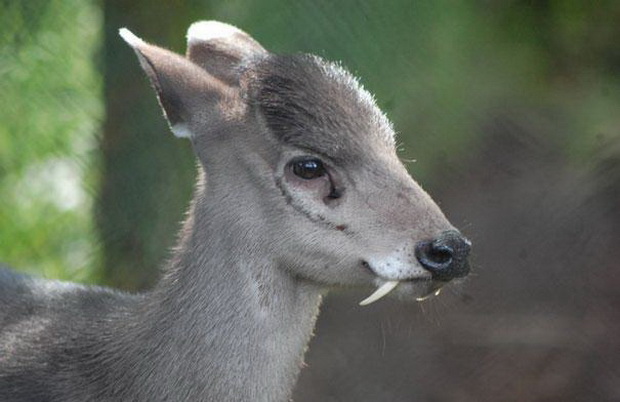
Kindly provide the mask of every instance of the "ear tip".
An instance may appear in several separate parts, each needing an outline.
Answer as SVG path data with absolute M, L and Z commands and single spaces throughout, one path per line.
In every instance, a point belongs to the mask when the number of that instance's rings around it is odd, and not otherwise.
M 131 32 L 129 29 L 125 28 L 120 28 L 119 30 L 119 34 L 125 42 L 131 46 L 131 47 L 135 48 L 145 43 L 144 42 L 144 41 Z
M 203 41 L 207 41 L 220 38 L 224 38 L 239 34 L 246 35 L 243 31 L 232 25 L 217 21 L 211 20 L 209 21 L 199 21 L 194 23 L 188 28 L 187 35 L 188 43 Z

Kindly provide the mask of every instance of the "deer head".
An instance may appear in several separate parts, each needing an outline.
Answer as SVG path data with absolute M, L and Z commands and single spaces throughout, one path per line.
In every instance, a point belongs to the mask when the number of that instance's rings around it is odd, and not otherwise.
M 188 49 L 185 57 L 146 43 L 124 28 L 119 34 L 133 47 L 156 92 L 172 131 L 176 136 L 189 138 L 204 172 L 204 191 L 198 193 L 195 206 L 199 209 L 206 194 L 215 194 L 219 204 L 212 218 L 225 220 L 231 233 L 243 234 L 245 247 L 268 256 L 279 268 L 296 278 L 326 286 L 374 286 L 379 289 L 362 303 L 367 304 L 395 289 L 401 296 L 419 299 L 433 293 L 450 280 L 468 274 L 467 257 L 470 245 L 450 224 L 430 197 L 410 176 L 397 156 L 392 125 L 376 105 L 373 98 L 352 75 L 338 65 L 311 55 L 277 55 L 267 51 L 247 34 L 232 26 L 213 21 L 193 23 L 188 32 Z

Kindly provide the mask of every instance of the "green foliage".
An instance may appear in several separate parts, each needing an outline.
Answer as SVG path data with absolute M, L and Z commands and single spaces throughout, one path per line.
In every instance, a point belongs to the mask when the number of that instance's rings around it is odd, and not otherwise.
M 90 213 L 94 190 L 93 176 L 95 137 L 101 117 L 100 76 L 95 68 L 93 56 L 98 44 L 100 25 L 100 15 L 94 2 L 74 1 L 52 1 L 4 2 L 0 16 L 1 35 L 0 60 L 0 90 L 4 104 L 0 111 L 0 253 L 0 260 L 23 270 L 42 272 L 48 277 L 84 280 L 90 276 L 89 265 L 97 258 Z
M 604 1 L 593 7 L 583 2 L 561 0 L 535 3 L 518 1 L 472 2 L 394 0 L 389 2 L 345 0 L 341 1 L 298 1 L 293 3 L 281 0 L 246 2 L 241 0 L 228 2 L 215 10 L 216 17 L 238 24 L 275 50 L 283 52 L 305 51 L 317 53 L 329 59 L 340 60 L 360 77 L 394 121 L 403 145 L 403 157 L 418 160 L 409 166 L 422 181 L 430 180 L 438 164 L 456 163 L 483 140 L 481 128 L 498 113 L 515 113 L 529 124 L 556 126 L 558 146 L 575 162 L 587 160 L 602 142 L 619 141 L 617 113 L 612 111 L 618 108 L 620 89 L 617 73 L 620 60 L 616 38 L 620 37 L 620 2 Z

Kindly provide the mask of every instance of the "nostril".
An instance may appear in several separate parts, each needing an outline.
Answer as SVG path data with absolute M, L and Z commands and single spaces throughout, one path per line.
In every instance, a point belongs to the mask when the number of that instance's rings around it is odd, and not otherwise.
M 448 281 L 456 277 L 466 276 L 469 271 L 469 267 L 467 259 L 472 244 L 457 231 L 446 231 L 437 238 L 430 241 L 422 241 L 416 244 L 415 255 L 421 265 L 431 273 L 434 279 Z
M 451 265 L 453 258 L 453 252 L 451 248 L 445 245 L 437 244 L 437 240 L 432 242 L 421 242 L 416 245 L 416 257 L 423 266 L 425 268 L 433 273 L 438 271 L 447 269 Z
M 428 259 L 434 263 L 438 265 L 444 265 L 452 263 L 453 250 L 447 246 L 439 245 L 434 245 L 432 242 L 429 251 L 428 249 L 427 255 Z

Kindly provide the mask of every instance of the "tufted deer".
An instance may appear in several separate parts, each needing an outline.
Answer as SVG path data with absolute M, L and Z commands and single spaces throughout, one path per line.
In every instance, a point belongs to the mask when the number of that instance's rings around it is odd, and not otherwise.
M 311 55 L 273 55 L 245 33 L 229 25 L 211 21 L 195 23 L 189 28 L 187 58 L 146 43 L 124 28 L 119 34 L 133 48 L 155 91 L 174 135 L 190 139 L 199 161 L 199 176 L 193 200 L 177 246 L 162 279 L 153 290 L 137 296 L 106 289 L 36 279 L 0 268 L 0 401 L 285 401 L 290 397 L 319 309 L 321 298 L 327 288 L 339 286 L 377 287 L 376 291 L 360 304 L 370 304 L 391 291 L 405 299 L 423 299 L 454 278 L 467 275 L 469 242 L 453 228 L 433 201 L 408 174 L 396 154 L 392 126 L 371 97 L 345 69 Z

